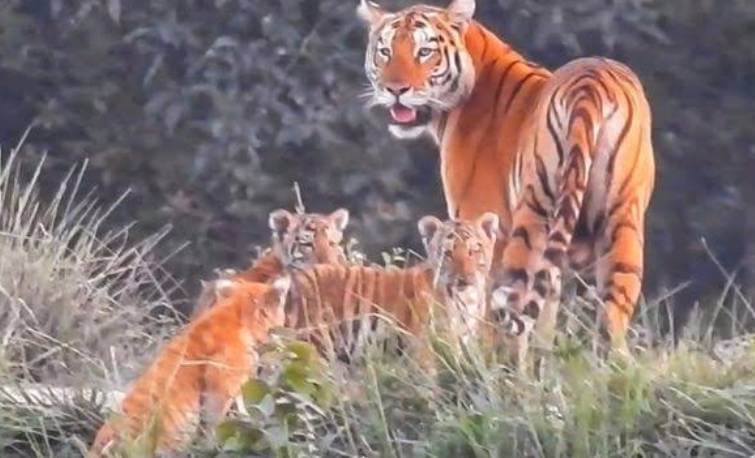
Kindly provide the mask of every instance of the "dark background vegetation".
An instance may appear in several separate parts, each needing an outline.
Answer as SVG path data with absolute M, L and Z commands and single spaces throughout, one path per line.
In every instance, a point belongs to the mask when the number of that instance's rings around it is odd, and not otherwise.
M 0 5 L 0 142 L 6 152 L 30 125 L 35 125 L 21 153 L 24 161 L 35 163 L 47 152 L 45 179 L 55 183 L 74 164 L 89 159 L 86 187 L 96 187 L 103 202 L 110 202 L 127 189 L 133 190 L 110 221 L 115 226 L 137 221 L 132 233 L 139 237 L 170 223 L 175 229 L 159 250 L 173 276 L 185 282 L 181 300 L 196 294 L 199 278 L 208 277 L 215 266 L 243 266 L 257 244 L 267 243 L 266 215 L 274 208 L 293 206 L 292 182 L 299 181 L 309 211 L 328 211 L 342 205 L 352 212 L 351 232 L 373 258 L 394 246 L 419 247 L 414 222 L 424 213 L 445 214 L 435 149 L 429 142 L 402 143 L 389 137 L 381 116 L 366 112 L 358 95 L 367 85 L 362 69 L 365 32 L 353 13 L 357 0 L 1 0 Z M 654 112 L 654 139 L 658 168 L 657 185 L 648 220 L 646 293 L 652 299 L 688 281 L 689 285 L 670 300 L 681 311 L 719 297 L 724 278 L 710 258 L 706 246 L 743 285 L 754 285 L 755 259 L 755 2 L 750 0 L 479 0 L 477 18 L 532 59 L 554 68 L 575 57 L 602 54 L 627 62 L 643 80 Z

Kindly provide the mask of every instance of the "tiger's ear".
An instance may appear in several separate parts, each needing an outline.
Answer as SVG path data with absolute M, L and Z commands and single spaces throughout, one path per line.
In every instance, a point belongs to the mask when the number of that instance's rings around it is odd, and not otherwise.
M 330 214 L 327 218 L 339 231 L 343 232 L 348 224 L 349 218 L 349 211 L 343 208 L 339 208 Z
M 492 240 L 495 240 L 498 236 L 500 232 L 499 223 L 499 218 L 497 214 L 490 212 L 486 212 L 478 218 L 476 222 L 478 226 L 486 235 L 486 236 Z
M 230 297 L 232 295 L 235 288 L 237 286 L 235 281 L 226 278 L 222 278 L 214 281 L 214 287 L 216 296 L 218 299 Z
M 294 217 L 291 213 L 284 209 L 279 209 L 270 213 L 268 222 L 270 228 L 275 236 L 279 236 L 281 234 L 285 232 L 290 228 L 292 221 Z
M 451 18 L 465 25 L 471 21 L 475 11 L 476 4 L 475 0 L 452 0 L 447 10 Z
M 424 245 L 426 250 L 428 250 L 430 242 L 434 236 L 443 224 L 439 219 L 431 215 L 428 215 L 421 218 L 418 223 L 418 229 L 422 239 Z
M 268 305 L 279 306 L 284 303 L 291 285 L 291 280 L 288 274 L 277 278 L 271 283 L 269 292 L 267 293 Z
M 279 277 L 275 279 L 271 285 L 274 291 L 280 296 L 285 296 L 288 292 L 291 285 L 291 280 L 288 275 L 284 275 Z
M 360 0 L 360 4 L 357 8 L 357 16 L 370 26 L 378 25 L 387 13 L 380 6 L 373 2 L 368 0 Z

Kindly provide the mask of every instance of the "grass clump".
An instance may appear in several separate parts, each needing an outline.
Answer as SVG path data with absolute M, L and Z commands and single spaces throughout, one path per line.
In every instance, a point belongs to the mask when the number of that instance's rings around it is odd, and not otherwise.
M 304 450 L 308 453 L 280 453 L 275 456 L 500 457 L 627 457 L 683 456 L 750 457 L 755 454 L 755 337 L 742 329 L 736 337 L 730 338 L 731 316 L 719 318 L 708 316 L 688 324 L 688 331 L 674 343 L 642 323 L 660 323 L 659 317 L 640 317 L 633 330 L 633 360 L 616 360 L 598 355 L 600 336 L 584 332 L 574 333 L 565 328 L 558 335 L 558 346 L 545 356 L 547 365 L 540 377 L 519 375 L 494 362 L 475 344 L 463 349 L 440 341 L 439 373 L 431 377 L 409 358 L 368 350 L 365 362 L 347 367 L 336 360 L 326 360 L 335 403 L 319 406 L 318 434 L 303 434 L 294 427 L 287 438 L 288 450 Z M 233 438 L 236 444 L 244 437 L 241 433 Z M 720 348 L 737 349 L 724 355 Z M 261 432 L 249 438 L 261 438 Z M 572 314 L 566 306 L 564 315 Z
M 30 169 L 21 166 L 21 144 L 9 153 L 0 155 L 0 456 L 80 456 L 80 444 L 76 437 L 87 437 L 100 422 L 103 404 L 112 404 L 111 385 L 120 386 L 140 369 L 151 348 L 175 329 L 177 319 L 168 297 L 175 287 L 152 258 L 151 249 L 167 234 L 167 229 L 135 244 L 128 240 L 128 228 L 111 232 L 105 228 L 107 217 L 119 201 L 108 207 L 100 206 L 93 191 L 82 195 L 81 185 L 86 165 L 71 169 L 50 199 L 40 193 L 41 163 Z

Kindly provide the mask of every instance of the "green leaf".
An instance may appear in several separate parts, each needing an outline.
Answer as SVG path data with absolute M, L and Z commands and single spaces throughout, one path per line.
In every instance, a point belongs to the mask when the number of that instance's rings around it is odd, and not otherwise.
M 228 451 L 242 452 L 246 451 L 257 450 L 264 444 L 265 436 L 261 430 L 242 421 L 234 420 L 224 422 L 216 427 L 216 433 L 218 440 L 222 445 L 223 450 Z
M 259 379 L 251 379 L 242 386 L 242 394 L 245 405 L 252 405 L 260 403 L 264 397 L 272 392 L 271 388 L 263 381 Z
M 298 362 L 296 362 L 288 365 L 282 373 L 282 380 L 285 384 L 298 393 L 308 394 L 312 394 L 316 391 L 316 386 L 310 382 L 310 372 L 308 367 Z
M 301 341 L 293 341 L 287 345 L 286 349 L 295 355 L 294 360 L 302 362 L 308 364 L 312 363 L 316 361 L 318 357 L 318 353 L 315 347 L 311 344 L 307 342 Z

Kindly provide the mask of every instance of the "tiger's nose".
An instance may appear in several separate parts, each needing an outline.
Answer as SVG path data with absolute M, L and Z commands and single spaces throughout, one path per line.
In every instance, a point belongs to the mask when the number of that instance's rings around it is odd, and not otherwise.
M 410 87 L 411 86 L 406 84 L 400 83 L 396 84 L 388 84 L 386 85 L 386 89 L 391 93 L 397 97 L 409 91 Z

